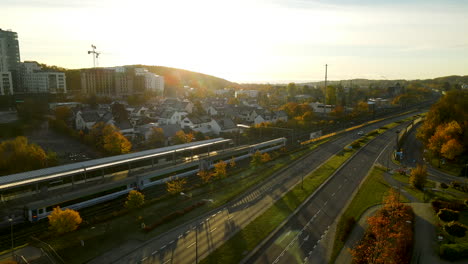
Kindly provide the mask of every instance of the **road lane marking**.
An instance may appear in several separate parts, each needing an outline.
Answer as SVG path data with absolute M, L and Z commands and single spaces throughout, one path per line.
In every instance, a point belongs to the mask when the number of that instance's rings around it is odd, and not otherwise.
M 191 247 L 197 243 L 195 242 L 194 242 L 188 246 L 187 245 L 187 249 Z
M 332 197 L 335 196 L 335 192 L 334 194 L 333 192 Z
M 169 259 L 162 264 L 164 264 L 168 263 L 173 259 Z
M 210 232 L 210 233 L 215 231 L 217 228 L 216 226 L 215 228 L 213 228 Z
M 178 237 L 178 239 L 181 239 L 183 236 L 181 233 Z
M 144 262 L 147 258 L 148 260 L 148 257 L 144 257 L 146 258 L 141 259 L 141 262 Z
M 168 243 L 170 244 L 174 243 L 174 240 L 173 240 Z
M 249 207 L 248 203 L 243 209 L 245 209 Z
M 233 215 L 230 215 L 228 218 L 228 220 L 232 219 L 233 217 Z
M 339 185 L 338 189 L 341 189 L 342 187 L 342 185 Z
M 157 254 L 159 252 L 157 250 L 153 252 L 152 253 L 151 255 L 153 256 Z
M 162 250 L 167 247 L 166 246 L 166 245 L 163 246 L 159 249 Z
M 327 200 L 324 204 L 324 207 L 328 202 Z

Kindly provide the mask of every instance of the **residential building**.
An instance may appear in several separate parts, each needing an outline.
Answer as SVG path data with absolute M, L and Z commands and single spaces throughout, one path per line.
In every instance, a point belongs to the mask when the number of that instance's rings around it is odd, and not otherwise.
M 323 103 L 317 102 L 314 102 L 309 104 L 309 106 L 311 106 L 315 114 L 316 113 L 328 113 L 332 112 L 335 107 L 334 105 L 324 105 Z
M 81 86 L 82 94 L 90 95 L 107 96 L 112 96 L 116 95 L 115 84 L 115 80 L 114 76 L 115 70 L 111 69 L 99 68 L 93 69 L 85 69 L 80 71 L 81 82 Z
M 10 30 L 4 30 L 0 29 L 0 66 L 1 86 L 3 91 L 2 95 L 7 94 L 11 94 L 14 92 L 21 92 L 20 85 L 20 55 L 18 37 L 17 33 Z
M 0 95 L 10 95 L 14 93 L 13 90 L 13 84 L 11 72 L 0 72 Z
M 237 98 L 243 96 L 255 98 L 258 97 L 259 91 L 257 90 L 239 90 L 235 92 L 235 97 Z
M 36 62 L 32 61 L 26 61 L 23 63 L 21 63 L 21 80 L 23 92 L 28 93 L 67 93 L 66 84 L 65 73 L 61 72 L 44 71 L 40 65 Z
M 144 77 L 144 89 L 148 91 L 153 91 L 162 94 L 164 90 L 164 77 L 162 76 L 157 75 L 153 73 L 148 72 L 148 70 L 143 68 L 135 68 L 135 75 Z

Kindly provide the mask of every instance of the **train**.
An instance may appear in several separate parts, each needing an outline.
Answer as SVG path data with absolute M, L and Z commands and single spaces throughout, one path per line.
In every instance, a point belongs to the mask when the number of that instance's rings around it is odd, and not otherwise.
M 110 201 L 126 195 L 133 190 L 143 190 L 155 186 L 164 184 L 170 180 L 188 177 L 196 174 L 201 170 L 207 170 L 213 168 L 216 163 L 222 160 L 228 162 L 234 158 L 235 162 L 248 158 L 258 151 L 262 153 L 278 150 L 286 146 L 287 141 L 286 138 L 279 138 L 252 145 L 238 147 L 228 152 L 222 152 L 218 155 L 214 153 L 201 159 L 193 159 L 189 162 L 184 163 L 180 165 L 152 171 L 107 184 L 94 186 L 81 190 L 72 192 L 46 199 L 29 203 L 24 206 L 24 219 L 30 222 L 36 222 L 47 217 L 52 212 L 54 208 L 58 206 L 63 209 L 67 209 L 79 210 Z

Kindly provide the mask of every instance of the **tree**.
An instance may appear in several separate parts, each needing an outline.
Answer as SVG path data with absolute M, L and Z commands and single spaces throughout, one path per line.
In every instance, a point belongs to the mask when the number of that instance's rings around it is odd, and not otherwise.
M 463 153 L 463 146 L 455 139 L 450 139 L 449 141 L 442 145 L 441 152 L 442 156 L 450 160 L 456 159 L 454 158 L 462 153 Z
M 236 164 L 234 157 L 233 156 L 230 160 L 229 164 L 231 168 L 233 168 L 237 165 Z
M 214 172 L 213 176 L 218 179 L 221 179 L 226 177 L 227 175 L 227 170 L 226 172 L 227 163 L 224 161 L 222 160 L 220 161 L 214 165 Z
M 188 181 L 184 178 L 180 178 L 182 179 L 174 179 L 166 182 L 166 188 L 168 193 L 173 194 L 177 194 L 184 191 L 184 186 L 187 182 Z
M 73 231 L 77 229 L 82 220 L 78 212 L 70 209 L 61 210 L 60 207 L 55 207 L 50 215 L 48 216 L 50 227 L 52 230 L 59 234 L 62 234 Z
M 416 168 L 412 169 L 411 174 L 409 178 L 409 182 L 412 187 L 422 190 L 423 189 L 426 182 L 427 174 L 427 170 L 426 166 L 421 166 L 423 165 L 418 164 Z
M 204 170 L 200 170 L 197 174 L 204 183 L 208 183 L 211 179 L 213 175 L 211 172 Z
M 293 97 L 297 94 L 297 88 L 295 83 L 293 82 L 294 83 L 289 83 L 287 86 L 287 88 L 288 96 Z
M 192 133 L 187 133 L 187 135 L 184 131 L 181 130 L 179 131 L 178 132 L 177 131 L 172 140 L 174 144 L 181 144 L 188 143 L 193 141 L 194 137 Z
M 28 143 L 28 139 L 21 136 L 11 140 L 7 140 L 0 143 L 0 175 L 10 174 L 44 168 L 49 166 L 53 166 L 57 164 L 57 156 L 55 152 L 50 151 L 46 153 L 39 145 Z
M 55 109 L 55 112 L 54 110 L 56 120 L 58 120 L 67 121 L 68 119 L 71 115 L 71 111 L 68 107 L 64 106 L 60 106 Z
M 155 127 L 151 129 L 151 133 L 148 138 L 147 143 L 149 146 L 154 147 L 160 147 L 164 146 L 165 139 L 164 134 L 162 128 Z
M 261 158 L 261 162 L 264 163 L 265 163 L 271 160 L 271 156 L 267 153 L 266 152 L 262 154 Z
M 108 134 L 104 136 L 104 141 L 103 150 L 112 155 L 116 155 L 128 153 L 130 152 L 132 145 L 128 139 L 123 136 L 120 132 L 115 131 L 113 132 Z
M 116 122 L 119 122 L 128 120 L 128 113 L 124 105 L 119 103 L 114 103 L 111 108 L 112 114 Z
M 145 201 L 145 196 L 140 192 L 135 190 L 131 190 L 133 191 L 130 191 L 127 197 L 127 199 L 125 203 L 125 207 L 129 209 L 135 209 L 139 208 L 143 206 Z
M 257 151 L 252 155 L 251 159 L 252 157 L 250 164 L 251 162 L 251 165 L 255 167 L 261 164 L 262 162 L 262 154 L 258 151 Z

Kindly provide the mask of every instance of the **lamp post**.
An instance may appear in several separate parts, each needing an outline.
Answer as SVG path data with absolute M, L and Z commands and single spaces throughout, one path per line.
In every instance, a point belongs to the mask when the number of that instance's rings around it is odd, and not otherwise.
M 14 248 L 13 233 L 13 219 L 12 217 L 8 219 L 10 223 L 11 231 L 11 246 L 12 256 L 12 260 L 14 260 Z

